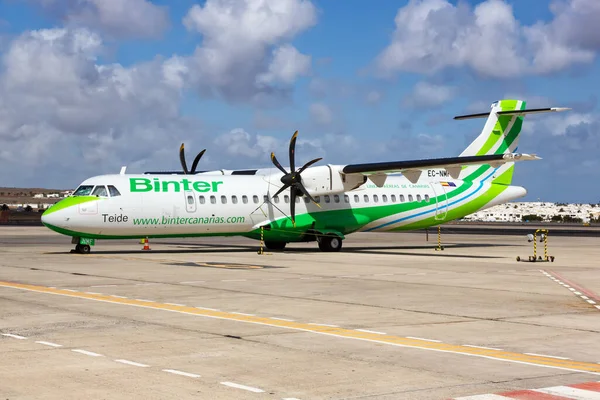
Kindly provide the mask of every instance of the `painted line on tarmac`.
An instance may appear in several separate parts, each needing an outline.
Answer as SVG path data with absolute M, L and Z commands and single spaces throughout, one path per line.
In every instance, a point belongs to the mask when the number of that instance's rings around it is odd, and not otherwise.
M 285 321 L 280 319 L 256 316 L 248 316 L 221 311 L 214 311 L 193 307 L 168 305 L 163 303 L 150 301 L 144 302 L 132 299 L 121 299 L 106 295 L 93 295 L 82 292 L 75 292 L 41 286 L 2 281 L 0 281 L 0 287 L 43 293 L 137 307 L 198 316 L 209 318 L 255 324 L 343 338 L 401 347 L 456 354 L 542 367 L 582 372 L 600 375 L 600 365 L 596 363 L 565 360 L 550 357 L 529 355 L 520 353 L 471 347 L 397 336 L 376 334 L 338 327 L 328 327 L 320 325 L 311 325 L 307 323 Z
M 231 382 L 220 382 L 222 385 L 230 387 L 244 390 L 256 393 L 264 393 L 264 390 L 257 388 L 239 384 Z
M 566 288 L 574 294 L 589 304 L 594 305 L 596 309 L 600 309 L 600 307 L 596 304 L 600 303 L 600 297 L 594 293 L 581 286 L 566 279 L 560 275 L 552 271 L 538 270 L 543 274 L 550 279 L 562 286 Z

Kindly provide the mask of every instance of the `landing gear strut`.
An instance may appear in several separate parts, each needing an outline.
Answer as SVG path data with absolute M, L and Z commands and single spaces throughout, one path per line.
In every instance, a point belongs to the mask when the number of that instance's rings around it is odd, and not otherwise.
M 342 239 L 336 235 L 327 235 L 321 236 L 318 240 L 318 245 L 320 250 L 324 252 L 339 252 L 342 247 Z
M 283 250 L 286 246 L 287 243 L 285 242 L 273 241 L 265 241 L 264 243 L 268 250 Z

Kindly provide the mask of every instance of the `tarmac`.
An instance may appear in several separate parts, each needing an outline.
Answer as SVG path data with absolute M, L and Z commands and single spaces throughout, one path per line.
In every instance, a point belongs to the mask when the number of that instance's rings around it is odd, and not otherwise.
M 348 236 L 340 253 L 320 253 L 315 243 L 292 244 L 284 251 L 257 255 L 258 242 L 241 238 L 151 239 L 149 252 L 137 241 L 98 241 L 90 255 L 70 254 L 70 239 L 40 227 L 1 227 L 0 236 L 0 399 L 363 399 L 443 399 L 598 381 L 600 373 L 600 249 L 598 237 L 553 237 L 551 230 L 547 247 L 555 262 L 516 262 L 533 254 L 525 236 L 442 234 L 443 251 L 436 251 L 437 236 L 430 230 L 428 242 L 424 233 L 361 233 Z M 538 255 L 544 255 L 543 243 L 537 243 Z

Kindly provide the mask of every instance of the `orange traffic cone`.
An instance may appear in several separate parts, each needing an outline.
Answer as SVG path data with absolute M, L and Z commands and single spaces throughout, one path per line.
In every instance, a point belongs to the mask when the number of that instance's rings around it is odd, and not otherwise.
M 144 242 L 144 246 L 142 250 L 151 250 L 149 245 L 149 241 L 148 238 L 145 238 Z

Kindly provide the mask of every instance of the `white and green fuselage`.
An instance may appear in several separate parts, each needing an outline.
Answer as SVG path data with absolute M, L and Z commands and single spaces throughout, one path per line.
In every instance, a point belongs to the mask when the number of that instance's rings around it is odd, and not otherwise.
M 295 225 L 289 217 L 289 188 L 276 197 L 271 196 L 281 188 L 282 173 L 274 168 L 255 171 L 253 175 L 235 175 L 216 171 L 192 175 L 106 175 L 91 178 L 83 182 L 75 195 L 59 202 L 44 213 L 42 220 L 47 227 L 63 234 L 79 238 L 103 239 L 185 237 L 223 235 L 238 235 L 259 239 L 262 231 L 265 241 L 282 243 L 313 240 L 320 235 L 335 235 L 341 238 L 353 232 L 392 231 L 419 229 L 458 219 L 482 209 L 524 196 L 526 189 L 511 185 L 515 162 L 506 162 L 458 166 L 453 164 L 443 167 L 422 169 L 415 180 L 415 169 L 377 172 L 344 173 L 344 166 L 331 165 L 307 168 L 302 174 L 302 180 L 310 194 L 318 201 L 319 206 L 302 197 L 297 198 Z M 516 149 L 524 115 L 528 112 L 540 112 L 525 110 L 525 101 L 503 100 L 493 104 L 484 129 L 460 157 L 511 154 Z M 96 196 L 82 195 L 77 193 L 101 194 Z M 505 116 L 504 111 L 514 112 Z

